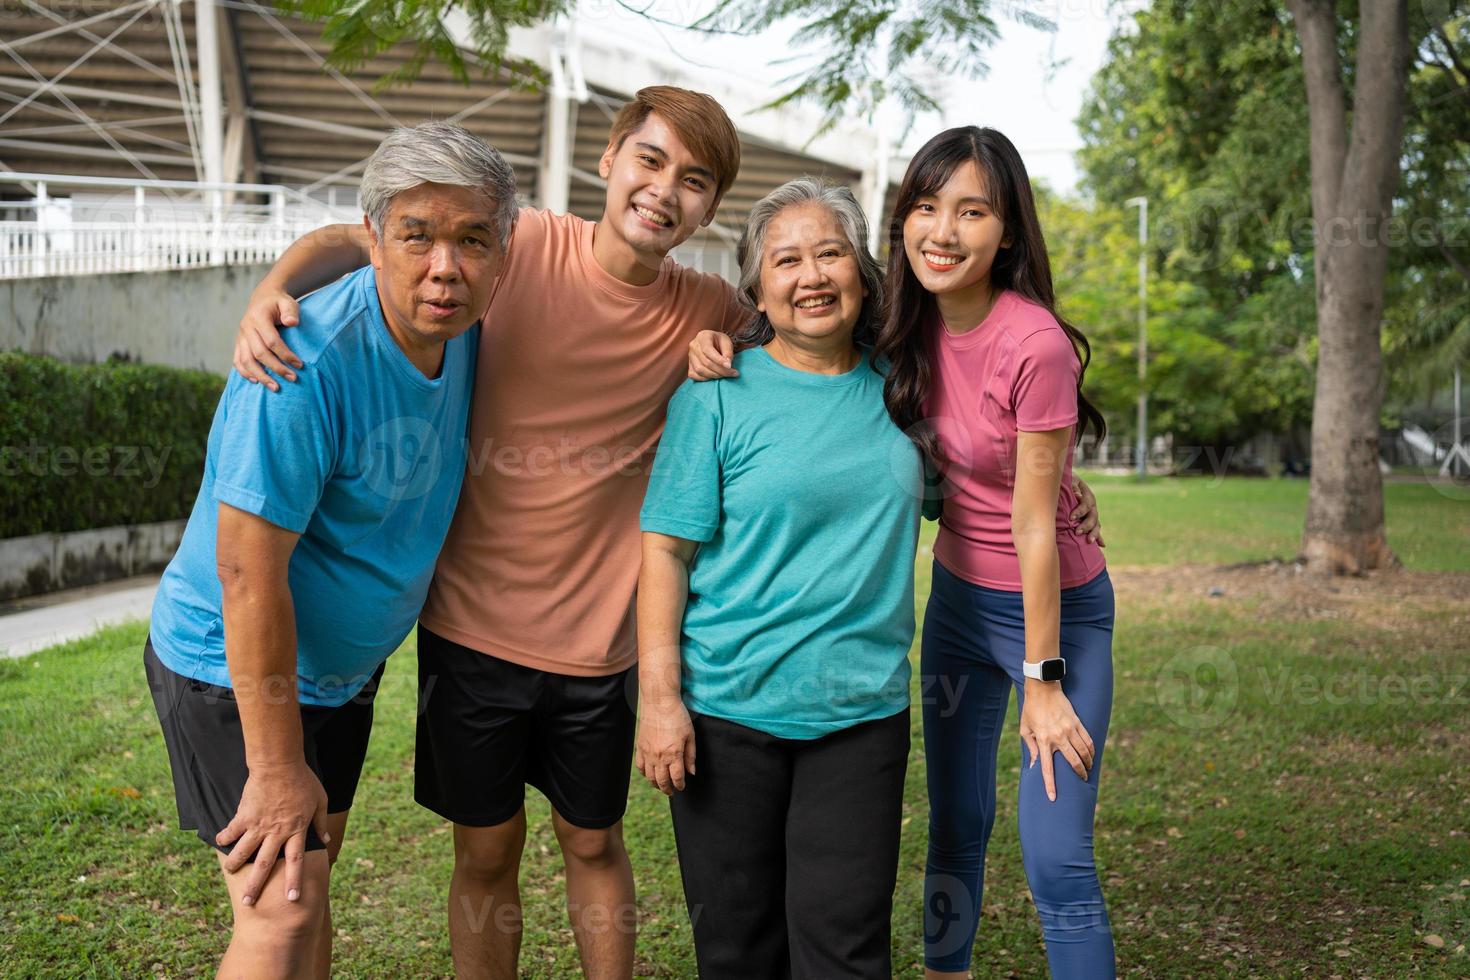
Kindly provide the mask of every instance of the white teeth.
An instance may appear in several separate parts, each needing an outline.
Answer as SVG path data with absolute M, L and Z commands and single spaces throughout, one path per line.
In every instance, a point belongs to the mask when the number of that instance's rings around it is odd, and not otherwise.
M 926 252 L 924 254 L 927 260 L 936 265 L 947 266 L 956 265 L 963 260 L 959 257 L 943 256 Z
M 668 227 L 672 225 L 672 221 L 652 211 L 635 204 L 633 206 L 636 213 L 647 220 L 651 221 L 664 227 Z
M 797 308 L 806 309 L 829 305 L 833 302 L 832 297 L 814 297 L 800 301 L 795 304 Z

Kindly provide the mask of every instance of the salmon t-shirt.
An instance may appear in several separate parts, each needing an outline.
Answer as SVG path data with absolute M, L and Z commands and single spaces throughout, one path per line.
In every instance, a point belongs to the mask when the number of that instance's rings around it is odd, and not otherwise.
M 930 327 L 931 350 L 936 368 L 924 414 L 931 419 L 948 464 L 944 473 L 953 491 L 946 497 L 935 546 L 935 556 L 946 569 L 974 584 L 1006 591 L 1021 591 L 1020 566 L 1010 530 L 1018 431 L 1049 431 L 1075 425 L 1078 420 L 1077 393 L 1081 364 L 1070 339 L 1056 319 L 1044 308 L 1011 291 L 1003 291 L 982 324 L 963 334 L 952 334 L 937 316 Z M 1101 549 L 1073 530 L 1070 515 L 1079 502 L 1071 487 L 1074 440 L 1067 453 L 1056 517 L 1061 588 L 1085 584 L 1105 567 Z
M 592 254 L 594 223 L 573 216 L 523 208 L 495 292 L 484 316 L 470 419 L 467 470 L 461 495 L 420 620 L 425 627 L 453 642 L 520 665 L 566 675 L 596 676 L 619 672 L 636 661 L 633 603 L 641 558 L 639 513 L 669 399 L 687 375 L 688 344 L 701 329 L 733 331 L 748 318 L 727 281 L 665 260 L 653 284 L 630 286 L 602 270 Z

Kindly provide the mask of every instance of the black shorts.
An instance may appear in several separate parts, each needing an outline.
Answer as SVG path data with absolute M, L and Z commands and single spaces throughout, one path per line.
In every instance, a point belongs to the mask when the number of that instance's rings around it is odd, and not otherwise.
M 567 822 L 590 830 L 610 827 L 621 819 L 626 808 L 636 722 L 637 690 L 636 666 L 609 676 L 588 677 L 563 675 L 517 665 L 446 640 L 420 625 L 418 629 L 419 697 L 414 795 L 420 804 L 456 824 L 472 827 L 495 826 L 513 817 L 523 806 L 525 784 L 537 787 Z
M 202 840 L 226 853 L 229 849 L 215 844 L 215 836 L 228 825 L 237 811 L 248 774 L 243 735 L 234 693 L 230 688 L 209 684 L 174 673 L 158 659 L 150 640 L 145 643 L 144 665 L 170 761 L 181 830 L 195 830 Z M 354 697 L 339 707 L 304 705 L 300 706 L 305 760 L 327 791 L 328 813 L 340 813 L 351 808 L 366 753 L 373 717 L 373 702 L 383 671 L 383 665 Z M 312 826 L 307 832 L 306 850 L 317 850 L 325 846 Z

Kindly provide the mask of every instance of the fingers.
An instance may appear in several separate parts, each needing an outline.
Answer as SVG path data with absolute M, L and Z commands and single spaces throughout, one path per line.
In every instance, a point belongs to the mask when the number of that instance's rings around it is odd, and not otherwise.
M 280 853 L 282 842 L 279 837 L 271 836 L 258 849 L 240 901 L 246 906 L 254 905 L 265 885 Z
M 716 350 L 726 363 L 732 360 L 734 353 L 734 346 L 733 339 L 725 333 L 715 331 L 713 339 Z
M 237 872 L 245 865 L 261 843 L 261 835 L 251 828 L 240 835 L 224 859 L 224 867 L 227 872 L 232 874 Z M 229 846 L 227 841 L 224 846 Z
M 689 774 L 693 775 L 697 774 L 695 765 L 696 759 L 696 749 L 694 736 L 691 734 L 686 738 L 684 748 L 684 756 L 685 766 Z
M 672 782 L 669 771 L 669 767 L 665 764 L 661 762 L 655 766 L 655 784 L 659 790 L 667 796 L 672 796 Z
M 1056 802 L 1056 793 L 1053 752 L 1049 750 L 1042 753 L 1040 759 L 1045 790 L 1049 801 Z
M 301 883 L 305 852 L 305 833 L 294 835 L 287 840 L 285 847 L 284 884 L 287 900 L 291 902 L 298 901 L 300 897 Z
M 251 353 L 257 362 L 272 373 L 289 381 L 296 381 L 296 375 L 286 364 L 280 355 L 282 351 L 289 354 L 289 350 L 278 338 L 273 341 L 266 341 L 256 338 L 250 344 Z
M 685 787 L 685 769 L 681 758 L 676 757 L 669 764 L 668 769 L 670 782 L 675 790 L 682 791 Z
M 327 802 L 324 794 L 311 820 L 323 844 L 329 844 L 331 840 L 331 835 L 327 829 Z
M 277 300 L 275 321 L 284 326 L 289 327 L 297 325 L 299 309 L 297 302 L 289 296 L 282 296 Z M 297 361 L 295 366 L 302 367 L 301 363 Z
M 1033 734 L 1027 733 L 1022 733 L 1023 744 L 1028 751 L 1029 758 L 1025 762 L 1026 768 L 1034 767 L 1039 757 L 1039 746 L 1036 738 Z
M 1058 748 L 1067 762 L 1080 779 L 1086 781 L 1088 777 L 1088 771 L 1075 747 L 1069 742 L 1064 741 L 1059 744 Z

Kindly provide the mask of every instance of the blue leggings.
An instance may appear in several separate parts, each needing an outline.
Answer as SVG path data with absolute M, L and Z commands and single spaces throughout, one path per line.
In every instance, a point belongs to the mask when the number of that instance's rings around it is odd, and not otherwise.
M 923 721 L 929 799 L 931 811 L 925 889 L 925 964 L 936 971 L 968 971 L 980 912 L 986 846 L 995 821 L 997 752 L 1012 687 L 1023 703 L 1024 622 L 1021 594 L 981 587 L 960 579 L 936 561 L 922 636 Z M 1054 978 L 1109 978 L 1115 975 L 1112 934 L 1093 858 L 1093 825 L 1098 783 L 1110 715 L 1113 682 L 1111 648 L 1115 597 L 1105 570 L 1087 583 L 1061 592 L 1060 647 L 1068 666 L 1062 688 L 1095 745 L 1095 758 L 1087 782 L 1079 778 L 1059 752 L 1054 756 L 1057 801 L 1047 801 L 1041 767 L 1024 765 L 1029 751 L 1023 744 L 1019 799 L 1019 828 L 1025 869 L 1046 942 L 1050 971 Z

